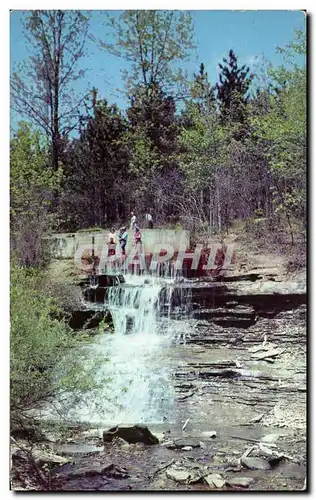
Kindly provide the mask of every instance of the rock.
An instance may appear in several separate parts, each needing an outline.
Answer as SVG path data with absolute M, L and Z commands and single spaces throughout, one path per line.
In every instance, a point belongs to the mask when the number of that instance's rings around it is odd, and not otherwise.
M 216 488 L 221 488 L 225 486 L 226 485 L 226 481 L 222 479 L 213 479 L 213 484 L 214 484 Z
M 181 449 L 184 447 L 199 448 L 201 447 L 201 443 L 196 440 L 183 438 L 179 438 L 179 439 L 174 440 L 173 445 L 174 446 L 169 448 L 172 449 Z
M 181 449 L 184 451 L 191 451 L 193 449 L 192 446 L 185 446 Z
M 190 474 L 188 471 L 184 470 L 180 470 L 172 468 L 167 470 L 166 474 L 168 478 L 180 483 L 184 483 L 189 480 L 190 476 Z
M 259 448 L 262 453 L 267 457 L 276 456 L 275 451 L 272 450 L 261 443 L 259 443 Z
M 269 463 L 265 460 L 260 458 L 242 457 L 241 458 L 241 464 L 245 467 L 252 470 L 268 470 L 271 468 Z
M 88 438 L 102 438 L 102 429 L 97 428 L 95 429 L 89 429 L 85 431 L 83 431 L 79 433 L 79 437 Z
M 211 431 L 209 437 L 211 438 L 215 438 L 217 436 L 217 432 L 215 431 Z
M 256 416 L 250 420 L 250 423 L 257 423 L 261 421 L 264 415 L 265 414 L 261 414 L 257 416 Z
M 215 474 L 210 474 L 204 477 L 204 481 L 211 487 L 214 488 L 223 488 L 221 487 L 225 486 L 226 482 L 222 477 L 220 474 L 214 473 Z
M 76 468 L 71 471 L 67 473 L 67 477 L 71 478 L 80 477 L 91 477 L 99 475 L 102 475 L 106 473 L 114 468 L 114 464 L 111 463 L 104 466 L 99 466 L 87 465 Z
M 263 436 L 260 440 L 260 442 L 269 443 L 273 443 L 278 440 L 279 436 L 278 434 L 270 434 Z
M 254 479 L 249 477 L 237 477 L 235 478 L 231 478 L 226 480 L 227 484 L 232 487 L 236 487 L 234 486 L 241 487 L 248 487 L 252 482 L 253 484 Z
M 130 448 L 130 444 L 126 441 L 123 439 L 119 437 L 115 437 L 113 440 L 113 444 L 114 444 L 121 449 L 128 449 Z
M 273 358 L 283 353 L 285 349 L 273 349 L 263 352 L 261 352 L 254 354 L 251 355 L 251 358 L 258 360 L 262 360 L 266 358 Z
M 166 441 L 161 443 L 161 446 L 165 447 L 169 449 L 175 449 L 175 445 L 173 440 L 168 440 Z
M 165 489 L 165 481 L 163 479 L 159 479 L 154 482 L 153 487 L 156 489 Z
M 48 463 L 52 464 L 61 465 L 72 462 L 73 461 L 69 458 L 64 457 L 47 452 L 39 450 L 33 450 L 32 454 L 34 458 L 37 463 Z
M 66 472 L 66 478 L 85 477 L 90 477 L 102 475 L 106 475 L 107 477 L 111 477 L 119 479 L 124 478 L 130 477 L 129 476 L 126 470 L 113 464 L 114 463 L 110 463 L 105 465 L 90 465 L 90 464 L 79 467 Z
M 119 437 L 129 443 L 143 443 L 147 445 L 151 445 L 158 444 L 159 442 L 158 438 L 151 433 L 147 426 L 139 425 L 135 425 L 131 426 L 117 426 L 116 428 L 112 428 L 108 430 L 103 432 L 103 442 L 111 442 L 115 437 Z

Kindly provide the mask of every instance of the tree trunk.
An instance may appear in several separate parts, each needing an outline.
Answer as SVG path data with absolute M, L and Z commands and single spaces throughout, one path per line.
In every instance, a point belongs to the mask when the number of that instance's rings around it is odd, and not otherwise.
M 211 187 L 209 187 L 209 222 L 210 234 L 214 233 L 213 232 L 213 215 L 212 204 L 213 206 L 212 192 Z
M 220 192 L 217 179 L 216 180 L 216 195 L 217 213 L 217 220 L 218 232 L 221 232 L 222 225 L 221 214 L 221 207 Z

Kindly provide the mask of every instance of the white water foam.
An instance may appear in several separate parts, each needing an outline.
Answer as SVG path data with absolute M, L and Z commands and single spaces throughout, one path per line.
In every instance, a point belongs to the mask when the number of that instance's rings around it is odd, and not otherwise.
M 170 328 L 173 297 L 177 304 L 183 302 L 187 308 L 188 299 L 182 293 L 174 295 L 173 281 L 149 276 L 125 275 L 125 282 L 110 287 L 105 306 L 111 311 L 114 327 L 114 333 L 105 332 L 95 338 L 95 341 L 86 349 L 91 363 L 95 358 L 102 359 L 95 378 L 98 383 L 104 382 L 102 389 L 93 392 L 82 400 L 80 407 L 73 409 L 69 418 L 96 424 L 108 425 L 134 423 L 161 423 L 166 419 L 170 420 L 170 415 L 174 407 L 175 396 L 171 377 L 168 352 L 174 340 L 179 338 L 179 333 Z M 164 317 L 160 316 L 164 310 Z

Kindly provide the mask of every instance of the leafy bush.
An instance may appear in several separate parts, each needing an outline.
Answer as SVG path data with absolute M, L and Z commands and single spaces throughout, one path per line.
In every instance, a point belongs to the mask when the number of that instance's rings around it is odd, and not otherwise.
M 11 419 L 12 427 L 17 428 L 30 423 L 36 409 L 57 402 L 68 407 L 76 402 L 87 391 L 93 389 L 93 366 L 89 366 L 89 372 L 84 367 L 84 350 L 74 349 L 78 344 L 70 329 L 61 317 L 60 311 L 54 299 L 44 287 L 41 275 L 38 270 L 24 268 L 13 264 L 11 270 L 11 348 L 10 353 L 11 357 L 10 378 Z

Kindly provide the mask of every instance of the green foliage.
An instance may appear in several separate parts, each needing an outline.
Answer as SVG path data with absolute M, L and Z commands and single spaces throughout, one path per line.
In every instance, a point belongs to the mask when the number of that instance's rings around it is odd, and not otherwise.
M 276 212 L 285 211 L 290 224 L 290 216 L 297 216 L 304 220 L 306 212 L 306 166 L 307 144 L 306 109 L 306 68 L 292 62 L 295 53 L 303 54 L 305 45 L 304 34 L 298 30 L 296 41 L 290 44 L 284 49 L 278 49 L 283 54 L 288 65 L 272 70 L 271 75 L 277 86 L 277 95 L 269 95 L 269 109 L 264 115 L 258 115 L 252 118 L 253 134 L 262 148 L 269 165 L 270 172 L 274 186 L 272 193 Z
M 10 384 L 11 412 L 13 424 L 29 420 L 34 414 L 30 412 L 41 407 L 59 403 L 69 407 L 86 392 L 93 388 L 93 367 L 88 370 L 84 367 L 84 356 L 82 352 L 75 348 L 78 344 L 65 322 L 60 317 L 62 313 L 55 301 L 44 286 L 41 274 L 36 270 L 27 269 L 13 264 L 11 270 L 10 305 L 11 309 L 10 356 Z
M 48 165 L 48 149 L 42 136 L 38 131 L 33 131 L 29 124 L 21 123 L 10 144 L 10 191 L 11 197 L 10 201 L 11 229 L 12 227 L 11 239 L 13 250 L 20 262 L 24 265 L 39 265 L 44 257 L 44 250 L 42 238 L 53 226 L 55 218 L 53 211 L 54 194 L 59 187 L 62 179 L 62 168 L 54 169 Z
M 159 10 L 127 10 L 122 12 L 118 18 L 109 15 L 106 26 L 111 28 L 115 43 L 109 43 L 103 40 L 98 40 L 99 45 L 108 52 L 124 59 L 130 63 L 130 70 L 123 72 L 126 82 L 128 92 L 140 83 L 144 86 L 158 85 L 164 90 L 170 91 L 177 84 L 183 81 L 182 65 L 191 53 L 195 46 L 193 39 L 193 24 L 191 14 L 187 12 Z
M 233 50 L 229 50 L 229 61 L 225 57 L 223 61 L 225 65 L 219 64 L 221 71 L 219 77 L 221 82 L 216 84 L 218 98 L 220 103 L 221 119 L 224 124 L 232 124 L 239 125 L 234 136 L 239 140 L 245 133 L 245 127 L 240 127 L 247 119 L 247 105 L 249 98 L 249 90 L 254 76 L 249 73 L 249 68 L 244 65 L 239 68 L 237 58 Z
M 29 265 L 39 260 L 41 236 L 54 224 L 59 230 L 66 231 L 128 223 L 130 211 L 136 211 L 139 222 L 148 210 L 152 210 L 156 224 L 164 224 L 173 217 L 190 230 L 221 232 L 228 229 L 233 220 L 251 220 L 259 209 L 261 218 L 267 220 L 266 227 L 275 227 L 281 231 L 285 220 L 292 234 L 294 219 L 303 223 L 306 213 L 306 69 L 304 63 L 306 44 L 304 30 L 297 30 L 294 40 L 278 51 L 284 58 L 284 64 L 275 68 L 261 57 L 262 66 L 254 76 L 248 68 L 240 63 L 233 49 L 220 66 L 219 82 L 210 82 L 203 63 L 191 79 L 184 75 L 184 63 L 191 56 L 194 43 L 191 13 L 153 10 L 126 10 L 115 16 L 107 15 L 107 25 L 112 31 L 112 40 L 96 40 L 102 49 L 128 62 L 125 79 L 129 105 L 125 113 L 98 96 L 97 88 L 91 91 L 91 104 L 85 99 L 85 114 L 75 105 L 76 120 L 80 123 L 78 138 L 69 139 L 69 133 L 75 117 L 66 113 L 60 122 L 53 108 L 49 110 L 53 135 L 44 127 L 49 144 L 36 134 L 20 130 L 11 145 L 11 209 L 14 241 L 17 235 L 22 235 L 15 247 L 20 247 L 20 255 L 26 255 L 22 262 Z M 47 98 L 43 85 L 51 74 L 41 73 L 43 57 L 52 47 L 50 33 L 61 27 L 62 38 L 69 29 L 72 34 L 70 46 L 75 44 L 74 26 L 83 26 L 83 36 L 87 28 L 87 19 L 76 12 L 69 14 L 62 11 L 36 11 L 28 16 L 28 28 L 36 55 L 41 100 Z M 77 49 L 64 63 L 60 71 L 70 70 L 68 84 L 79 74 L 72 72 L 68 63 L 82 57 L 82 50 Z M 50 169 L 50 152 L 54 146 L 62 160 L 63 172 L 54 165 L 55 175 Z M 59 89 L 54 85 L 46 87 L 57 97 Z M 38 36 L 41 19 L 43 23 L 43 38 Z M 75 22 L 68 27 L 68 19 Z
M 130 153 L 126 141 L 127 123 L 116 106 L 108 105 L 107 101 L 95 99 L 94 103 L 93 116 L 85 117 L 85 126 L 81 131 L 80 137 L 68 144 L 66 158 L 64 165 L 65 177 L 62 187 L 62 192 L 59 198 L 59 217 L 61 230 L 73 230 L 97 226 L 101 227 L 117 218 L 123 209 L 121 200 L 124 195 L 124 188 L 123 181 L 126 177 Z
M 10 177 L 11 199 L 11 214 L 13 218 L 21 215 L 25 215 L 31 212 L 45 210 L 52 205 L 52 193 L 59 187 L 62 176 L 62 170 L 60 167 L 56 172 L 48 166 L 48 149 L 39 131 L 33 131 L 28 123 L 21 122 L 17 131 L 10 144 Z

